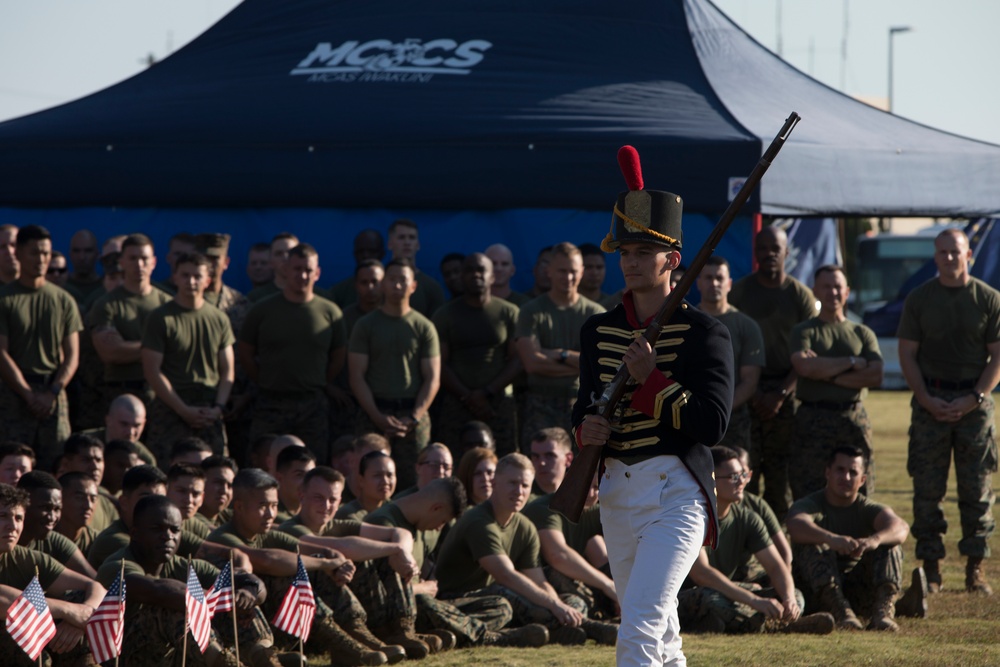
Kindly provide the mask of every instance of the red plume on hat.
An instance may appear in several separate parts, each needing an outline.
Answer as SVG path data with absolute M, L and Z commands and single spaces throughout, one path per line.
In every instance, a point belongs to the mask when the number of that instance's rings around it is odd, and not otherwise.
M 633 146 L 625 145 L 618 150 L 617 159 L 629 191 L 620 193 L 614 209 L 610 230 L 601 243 L 601 248 L 606 252 L 614 252 L 623 242 L 636 241 L 666 245 L 676 249 L 681 249 L 681 231 L 682 199 L 677 195 L 663 191 L 645 189 L 638 152 Z
M 620 148 L 617 154 L 618 163 L 626 182 L 629 191 L 642 190 L 644 186 L 639 156 L 637 151 L 633 146 L 625 145 Z

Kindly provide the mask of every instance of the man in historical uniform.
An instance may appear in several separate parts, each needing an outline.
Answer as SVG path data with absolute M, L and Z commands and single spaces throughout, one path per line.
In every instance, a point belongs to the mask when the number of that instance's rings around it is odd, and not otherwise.
M 908 465 L 914 488 L 914 522 L 912 531 L 916 539 L 916 557 L 923 560 L 931 590 L 936 592 L 942 585 L 939 562 L 945 555 L 943 536 L 948 528 L 941 505 L 945 497 L 951 459 L 954 455 L 962 536 L 958 551 L 968 558 L 965 583 L 967 591 L 989 595 L 993 591 L 983 575 L 982 561 L 990 555 L 989 539 L 994 531 L 992 473 L 997 471 L 997 447 L 994 435 L 994 403 L 991 393 L 1000 379 L 1000 293 L 968 273 L 972 255 L 966 235 L 958 230 L 945 230 L 935 240 L 935 262 L 939 275 L 916 289 L 907 297 L 898 331 L 901 369 L 913 393 Z
M 792 441 L 789 479 L 793 495 L 797 499 L 823 488 L 825 481 L 823 463 L 835 447 L 842 445 L 859 446 L 865 453 L 872 468 L 872 445 L 871 426 L 861 398 L 863 389 L 881 386 L 883 372 L 883 363 L 876 336 L 872 330 L 862 324 L 849 321 L 845 316 L 849 289 L 843 267 L 828 265 L 815 270 L 813 291 L 820 303 L 820 311 L 817 316 L 799 324 L 792 330 L 790 342 L 792 364 L 798 376 L 797 397 L 802 403 L 796 413 Z M 869 496 L 874 486 L 871 474 L 863 493 Z
M 620 308 L 589 319 L 581 333 L 580 391 L 572 416 L 578 445 L 604 447 L 605 471 L 600 485 L 601 515 L 612 572 L 622 611 L 617 647 L 617 666 L 684 664 L 676 602 L 679 589 L 703 545 L 715 546 L 718 530 L 712 456 L 709 448 L 725 434 L 733 396 L 733 354 L 728 330 L 715 319 L 684 303 L 675 311 L 654 348 L 641 334 L 669 295 L 671 272 L 680 264 L 682 201 L 675 193 L 643 190 L 637 154 L 623 147 L 620 160 L 633 153 L 626 176 L 630 191 L 620 194 L 614 208 L 612 230 L 601 246 L 607 252 L 618 250 L 626 288 Z M 619 364 L 624 362 L 634 383 L 618 407 L 620 416 L 615 424 L 592 412 L 591 401 L 613 377 Z

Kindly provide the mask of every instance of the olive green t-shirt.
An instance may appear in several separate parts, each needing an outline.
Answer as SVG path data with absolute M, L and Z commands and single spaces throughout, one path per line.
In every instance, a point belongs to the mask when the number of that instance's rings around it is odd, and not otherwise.
M 250 302 L 255 303 L 260 301 L 270 296 L 281 293 L 281 291 L 273 281 L 253 289 L 245 296 Z
M 114 501 L 109 497 L 103 493 L 99 492 L 90 524 L 89 525 L 99 534 L 119 519 L 119 513 Z
M 423 374 L 420 367 L 422 360 L 440 356 L 439 338 L 431 321 L 414 309 L 401 317 L 393 317 L 378 309 L 361 318 L 355 326 L 350 339 L 350 352 L 368 355 L 368 367 L 364 378 L 375 397 L 388 400 L 403 399 L 415 399 L 423 382 Z
M 182 529 L 190 532 L 205 541 L 214 528 L 211 524 L 198 518 L 200 515 L 197 513 L 189 519 L 185 519 L 182 524 Z
M 719 519 L 718 546 L 713 550 L 706 550 L 710 565 L 727 577 L 731 579 L 737 570 L 746 563 L 747 554 L 755 554 L 773 543 L 761 516 L 741 503 L 731 505 L 726 516 Z
M 76 302 L 65 290 L 48 283 L 37 289 L 31 289 L 15 281 L 0 288 L 0 336 L 7 336 L 8 353 L 23 374 L 50 375 L 62 364 L 62 344 L 67 337 L 82 330 L 83 326 Z
M 35 540 L 23 545 L 28 548 L 46 554 L 50 556 L 60 563 L 64 563 L 78 551 L 76 544 L 71 540 L 63 535 L 52 530 L 44 540 Z
M 520 307 L 515 337 L 535 337 L 542 349 L 555 349 L 580 350 L 580 331 L 583 325 L 591 316 L 605 311 L 604 307 L 580 295 L 575 304 L 565 307 L 557 306 L 547 294 L 543 294 Z M 579 374 L 563 377 L 552 377 L 529 373 L 526 378 L 529 391 L 542 395 L 571 397 L 576 395 L 579 388 Z
M 413 537 L 413 557 L 422 571 L 426 559 L 430 556 L 436 546 L 440 531 L 426 531 L 418 530 L 415 525 L 408 521 L 400 508 L 393 502 L 388 502 L 364 517 L 364 522 L 375 525 L 407 530 Z M 429 535 L 432 540 L 430 544 L 424 538 Z
M 103 281 L 101 277 L 97 276 L 92 280 L 86 281 L 82 281 L 71 276 L 67 278 L 67 291 L 73 294 L 79 304 L 82 304 L 94 292 L 103 288 Z M 71 291 L 70 287 L 74 288 Z
M 417 285 L 416 289 L 409 299 L 410 306 L 429 319 L 446 301 L 444 291 L 440 284 L 425 273 L 417 269 L 415 273 L 415 278 Z
M 112 554 L 97 571 L 96 580 L 106 588 L 110 587 L 120 572 L 124 569 L 124 576 L 140 575 L 158 579 L 170 579 L 187 583 L 188 559 L 175 555 L 166 562 L 158 575 L 147 573 L 137 561 L 130 547 L 126 546 Z M 206 593 L 214 584 L 220 570 L 210 563 L 200 559 L 192 559 L 190 563 L 199 581 Z M 125 616 L 126 623 L 132 620 L 144 605 L 127 602 Z
M 335 349 L 346 346 L 346 331 L 341 310 L 336 304 L 316 295 L 307 303 L 294 303 L 279 294 L 259 301 L 249 311 L 241 329 L 239 339 L 255 347 L 259 372 L 258 384 L 262 389 L 278 392 L 322 391 L 327 384 L 327 368 L 330 355 Z
M 730 307 L 728 311 L 716 317 L 730 332 L 734 355 L 734 365 L 738 375 L 740 367 L 752 366 L 764 368 L 766 361 L 765 356 L 763 335 L 759 326 L 754 320 L 734 307 Z
M 745 492 L 741 504 L 745 504 L 749 508 L 760 516 L 764 523 L 769 536 L 773 536 L 782 531 L 780 522 L 770 506 L 760 495 Z
M 90 548 L 98 534 L 98 532 L 92 526 L 85 526 L 76 539 L 74 543 L 83 555 L 87 558 Z
M 272 529 L 266 533 L 258 534 L 247 540 L 238 534 L 232 522 L 230 521 L 217 528 L 210 534 L 208 541 L 213 543 L 231 547 L 245 546 L 258 549 L 278 549 L 292 552 L 296 552 L 300 541 L 287 533 Z
M 464 386 L 470 389 L 481 389 L 500 374 L 506 364 L 508 348 L 515 336 L 519 310 L 516 306 L 500 299 L 493 298 L 482 308 L 471 307 L 461 299 L 451 300 L 434 313 L 433 321 L 443 348 L 447 346 L 449 356 L 448 365 Z
M 824 490 L 820 490 L 795 501 L 788 511 L 788 518 L 801 513 L 811 516 L 816 525 L 835 534 L 857 538 L 867 537 L 875 533 L 875 519 L 887 507 L 872 501 L 861 493 L 849 507 L 836 507 L 827 502 Z M 838 554 L 838 561 L 841 565 L 857 563 L 860 559 Z
M 1000 292 L 974 277 L 963 287 L 944 287 L 936 277 L 919 286 L 907 296 L 897 333 L 897 337 L 919 343 L 916 360 L 924 377 L 954 382 L 979 379 L 989 357 L 986 345 L 1000 340 Z
M 131 539 L 128 530 L 122 519 L 118 519 L 96 537 L 87 554 L 87 559 L 91 566 L 97 569 L 113 554 L 128 545 Z M 183 557 L 194 556 L 205 540 L 187 530 L 182 527 L 180 542 L 177 548 L 177 555 Z
M 789 340 L 792 328 L 797 324 L 817 314 L 816 300 L 810 289 L 792 277 L 787 277 L 779 288 L 764 287 L 758 280 L 756 274 L 749 274 L 735 283 L 729 295 L 729 302 L 758 323 L 765 344 L 765 362 L 763 377 L 783 377 L 791 371 Z
M 590 539 L 603 533 L 600 517 L 600 505 L 595 505 L 582 511 L 579 521 L 574 523 L 566 519 L 561 515 L 548 507 L 553 494 L 546 494 L 538 497 L 527 504 L 522 511 L 523 515 L 531 520 L 538 531 L 545 530 L 554 530 L 562 533 L 568 546 L 582 556 Z
M 355 287 L 355 276 L 352 274 L 346 278 L 330 286 L 327 290 L 331 300 L 337 304 L 342 310 L 346 311 L 348 307 L 357 303 L 357 293 Z
M 327 522 L 321 529 L 318 535 L 326 537 L 344 537 L 360 535 L 361 523 L 350 519 L 338 519 L 334 518 Z M 300 515 L 296 515 L 284 522 L 277 527 L 278 530 L 297 538 L 316 534 L 302 522 Z
M 802 351 L 811 350 L 821 357 L 861 357 L 870 362 L 882 361 L 882 357 L 876 337 L 873 331 L 865 325 L 847 320 L 835 323 L 826 322 L 815 316 L 795 326 L 790 337 L 790 350 L 792 354 Z M 803 401 L 815 401 L 844 402 L 858 400 L 863 390 L 846 387 L 840 387 L 832 382 L 805 377 L 798 377 L 796 396 Z
M 335 519 L 346 520 L 350 520 L 362 522 L 368 513 L 359 499 L 355 499 L 339 507 L 335 515 Z
M 91 331 L 96 333 L 109 328 L 117 331 L 125 342 L 137 342 L 142 340 L 142 334 L 148 316 L 156 309 L 172 299 L 171 295 L 154 286 L 147 295 L 137 295 L 121 285 L 102 297 L 96 302 L 87 315 L 87 323 Z M 144 379 L 141 361 L 124 364 L 105 364 L 105 380 L 109 382 L 130 381 L 140 381 Z
M 0 554 L 0 584 L 22 591 L 36 574 L 36 567 L 41 588 L 46 591 L 65 570 L 64 566 L 47 554 L 20 546 L 16 544 L 11 551 Z
M 197 310 L 185 308 L 175 301 L 170 301 L 152 312 L 148 317 L 142 340 L 142 347 L 163 354 L 161 370 L 179 396 L 186 402 L 210 402 L 214 400 L 216 388 L 220 379 L 218 353 L 235 342 L 229 318 L 221 311 L 207 303 Z
M 486 501 L 465 512 L 456 525 L 451 529 L 441 549 L 437 563 L 439 592 L 450 596 L 483 588 L 493 583 L 493 578 L 478 564 L 481 558 L 494 555 L 505 555 L 509 557 L 515 569 L 519 571 L 540 567 L 540 544 L 537 531 L 531 521 L 519 513 L 515 513 L 506 526 L 500 526 L 494 516 L 491 502 Z

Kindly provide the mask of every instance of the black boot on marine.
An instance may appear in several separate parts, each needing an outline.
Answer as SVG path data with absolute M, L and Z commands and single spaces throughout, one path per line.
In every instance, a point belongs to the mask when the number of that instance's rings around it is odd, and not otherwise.
M 897 617 L 925 618 L 927 611 L 927 597 L 929 593 L 927 579 L 923 569 L 918 567 L 913 570 L 911 577 L 911 585 L 904 595 L 897 600 L 895 607 L 895 612 Z
M 992 595 L 992 588 L 986 580 L 982 567 L 983 557 L 969 557 L 967 563 L 965 584 L 967 592 L 987 596 Z
M 584 620 L 581 626 L 586 634 L 587 638 L 595 640 L 598 644 L 603 645 L 612 646 L 616 645 L 619 626 L 613 623 L 591 620 Z
M 895 584 L 882 584 L 876 590 L 876 598 L 871 619 L 867 630 L 898 632 L 899 627 L 895 620 L 895 605 L 898 594 L 898 589 Z
M 549 630 L 541 624 L 529 624 L 519 628 L 504 629 L 497 632 L 487 631 L 482 642 L 483 646 L 530 647 L 535 648 L 546 645 L 549 641 Z
M 560 627 L 549 630 L 549 634 L 551 643 L 563 645 L 583 645 L 586 641 L 587 637 L 586 633 L 581 627 L 561 626 Z

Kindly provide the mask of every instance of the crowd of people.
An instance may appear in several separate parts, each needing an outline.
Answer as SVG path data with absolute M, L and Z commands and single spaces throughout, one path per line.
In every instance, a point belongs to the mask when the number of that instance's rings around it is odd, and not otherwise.
M 225 284 L 230 238 L 222 233 L 176 234 L 165 254 L 171 278 L 155 284 L 156 247 L 143 233 L 114 236 L 101 246 L 88 230 L 73 234 L 68 258 L 53 251 L 50 233 L 38 226 L 0 228 L 0 538 L 0 598 L 7 607 L 37 572 L 58 629 L 48 649 L 56 665 L 93 665 L 82 633 L 87 620 L 123 567 L 129 588 L 123 655 L 127 665 L 163 664 L 182 653 L 188 558 L 206 589 L 232 560 L 239 624 L 216 622 L 208 650 L 187 649 L 190 664 L 231 665 L 269 666 L 299 664 L 294 640 L 271 623 L 301 561 L 315 589 L 316 611 L 307 648 L 340 665 L 381 665 L 460 647 L 618 644 L 621 665 L 649 631 L 631 615 L 658 578 L 647 573 L 661 566 L 677 570 L 676 609 L 649 608 L 685 632 L 829 632 L 839 629 L 897 630 L 896 615 L 924 617 L 928 595 L 941 589 L 945 524 L 942 509 L 951 451 L 956 455 L 967 591 L 991 594 L 982 567 L 993 528 L 991 474 L 997 467 L 991 392 L 1000 379 L 1000 294 L 968 275 L 968 239 L 951 229 L 936 241 L 939 275 L 908 300 L 899 332 L 902 369 L 914 393 L 909 472 L 914 480 L 914 527 L 866 496 L 874 487 L 874 447 L 863 393 L 882 384 L 882 357 L 873 332 L 846 318 L 847 276 L 838 265 L 818 268 L 812 290 L 784 273 L 788 242 L 779 228 L 765 227 L 755 238 L 756 271 L 733 284 L 725 258 L 713 257 L 696 277 L 701 301 L 653 347 L 635 347 L 656 300 L 638 287 L 649 260 L 641 242 L 624 238 L 619 249 L 628 292 L 604 294 L 605 252 L 594 244 L 559 243 L 538 252 L 529 294 L 511 290 L 515 259 L 503 244 L 441 260 L 444 287 L 418 268 L 419 226 L 401 218 L 383 234 L 370 228 L 354 237 L 355 274 L 327 281 L 316 248 L 286 232 L 251 248 L 246 269 L 255 289 L 244 295 Z M 637 523 L 645 480 L 674 474 L 644 465 L 666 437 L 716 446 L 695 462 L 686 445 L 666 451 L 695 474 L 686 492 L 704 498 L 708 535 L 675 564 L 640 548 L 624 556 L 607 543 L 658 543 Z M 577 523 L 548 508 L 580 446 L 611 447 Z M 619 362 L 628 365 L 636 387 L 615 424 L 589 413 L 590 393 L 612 377 Z M 912 531 L 921 565 L 905 580 L 902 544 Z M 32 664 L 4 633 L 0 650 L 14 664 Z M 661 657 L 680 652 L 678 632 L 675 646 L 653 637 Z M 679 254 L 659 274 L 677 280 Z M 652 523 L 672 499 L 652 499 Z

